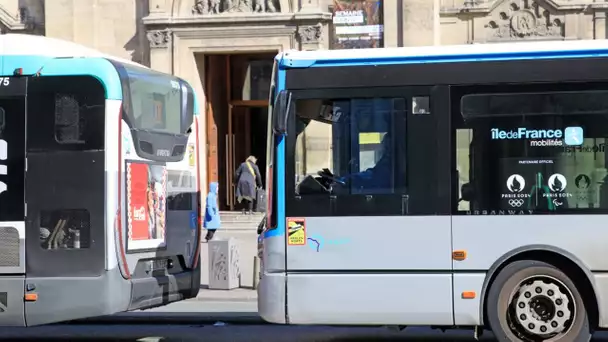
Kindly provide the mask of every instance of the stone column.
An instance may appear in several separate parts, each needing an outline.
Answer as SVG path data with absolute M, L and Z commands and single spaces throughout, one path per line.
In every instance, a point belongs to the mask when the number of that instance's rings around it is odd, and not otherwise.
M 315 13 L 322 12 L 320 7 L 321 5 L 320 0 L 296 0 L 299 1 L 299 12 L 310 12 Z
M 606 35 L 606 12 L 597 10 L 594 13 L 594 29 L 593 38 L 596 39 L 604 39 L 608 38 Z
M 398 32 L 399 24 L 398 26 L 399 15 L 397 14 L 398 6 L 398 0 L 384 0 L 382 5 L 383 7 L 383 20 L 384 30 L 383 35 L 384 43 L 384 47 L 398 47 Z M 401 1 L 405 2 L 408 0 L 403 0 Z
M 168 29 L 160 29 L 156 30 L 149 30 L 146 35 L 150 45 L 150 67 L 155 70 L 169 74 L 172 74 L 172 57 L 171 50 L 172 52 L 173 35 L 172 31 Z
M 297 32 L 300 44 L 300 50 L 315 50 L 322 49 L 324 40 L 324 34 L 323 30 L 324 24 L 319 23 L 315 25 L 305 25 L 299 26 Z
M 150 17 L 151 16 L 160 16 L 165 15 L 169 13 L 171 13 L 171 8 L 169 8 L 169 3 L 168 5 L 167 0 L 149 0 L 148 7 Z
M 434 41 L 434 35 L 433 31 L 435 18 L 434 11 L 439 9 L 434 9 L 434 1 L 428 0 L 404 0 L 403 5 L 403 28 L 404 46 L 422 46 L 433 45 Z

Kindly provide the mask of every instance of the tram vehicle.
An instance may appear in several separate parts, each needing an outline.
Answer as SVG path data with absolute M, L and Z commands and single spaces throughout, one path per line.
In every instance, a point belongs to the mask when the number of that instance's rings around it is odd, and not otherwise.
M 150 308 L 195 297 L 200 289 L 200 218 L 201 212 L 196 98 L 192 87 L 182 79 L 66 41 L 31 35 L 5 34 L 0 39 L 0 326 L 32 326 L 112 314 L 126 311 Z
M 270 95 L 273 106 L 268 123 L 267 216 L 260 240 L 261 278 L 258 289 L 258 307 L 261 317 L 272 323 L 285 324 L 432 326 L 444 328 L 469 328 L 478 334 L 490 328 L 499 341 L 588 341 L 595 330 L 608 328 L 608 229 L 608 154 L 605 147 L 608 136 L 608 40 L 580 40 L 372 49 L 282 52 L 276 57 Z

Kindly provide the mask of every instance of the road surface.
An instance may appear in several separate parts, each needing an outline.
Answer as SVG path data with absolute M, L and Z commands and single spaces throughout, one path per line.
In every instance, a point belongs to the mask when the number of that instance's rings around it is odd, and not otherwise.
M 257 303 L 228 301 L 204 302 L 193 300 L 179 302 L 157 309 L 120 314 L 102 319 L 80 321 L 75 324 L 61 324 L 29 328 L 8 328 L 0 329 L 0 340 L 39 341 L 89 341 L 93 339 L 100 342 L 188 342 L 192 341 L 271 342 L 275 341 L 330 342 L 354 342 L 377 341 L 382 342 L 411 341 L 467 341 L 474 342 L 473 332 L 468 330 L 452 330 L 444 333 L 439 330 L 416 327 L 409 328 L 404 331 L 397 331 L 384 327 L 339 327 L 317 326 L 286 326 L 265 324 L 257 314 Z M 600 333 L 593 341 L 608 341 L 608 333 Z M 480 341 L 494 341 L 491 334 L 487 331 Z
M 392 331 L 386 328 L 363 328 L 308 326 L 246 325 L 225 323 L 225 325 L 203 324 L 159 325 L 143 325 L 139 324 L 123 325 L 59 325 L 20 329 L 4 329 L 0 331 L 0 339 L 6 339 L 24 341 L 88 341 L 93 340 L 103 342 L 117 341 L 124 342 L 187 342 L 191 341 L 272 342 L 296 341 L 307 342 L 354 342 L 377 341 L 381 342 L 412 341 L 471 341 L 475 341 L 471 331 L 449 331 L 444 333 L 426 328 L 409 328 L 402 332 Z M 608 334 L 604 333 L 597 336 L 593 341 L 608 341 Z M 480 340 L 485 341 L 494 341 L 490 333 L 486 333 Z

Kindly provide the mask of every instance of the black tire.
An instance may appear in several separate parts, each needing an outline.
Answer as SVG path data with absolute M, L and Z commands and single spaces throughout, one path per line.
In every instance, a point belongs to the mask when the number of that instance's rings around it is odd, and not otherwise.
M 490 287 L 486 303 L 487 322 L 498 341 L 510 342 L 517 341 L 544 341 L 551 341 L 574 342 L 586 342 L 590 340 L 592 335 L 589 318 L 581 294 L 571 279 L 564 273 L 554 266 L 544 262 L 532 260 L 514 261 L 501 270 Z M 552 318 L 551 323 L 555 320 L 558 327 L 566 327 L 560 334 L 552 336 L 534 337 L 526 334 L 532 329 L 552 329 L 550 323 L 539 323 L 534 316 L 536 312 L 529 317 L 524 314 L 532 311 L 530 305 L 534 298 L 548 298 L 550 303 L 560 303 L 565 310 L 556 307 L 554 315 L 548 315 L 556 318 L 559 311 L 572 313 L 562 317 L 570 317 L 565 324 L 557 321 L 563 319 Z M 540 289 L 529 284 L 535 281 L 541 281 L 541 288 L 545 284 L 553 284 L 548 286 L 549 292 L 553 288 L 559 288 L 564 298 L 568 298 L 568 305 L 555 299 L 561 297 L 555 296 L 552 301 L 549 297 L 529 293 L 529 289 Z M 519 303 L 520 313 L 524 313 L 523 323 L 529 326 L 531 322 L 533 328 L 528 329 L 522 325 L 521 315 L 513 314 L 517 307 L 511 304 L 514 298 L 520 299 Z M 527 298 L 528 305 L 524 306 Z M 523 288 L 523 292 L 518 290 Z

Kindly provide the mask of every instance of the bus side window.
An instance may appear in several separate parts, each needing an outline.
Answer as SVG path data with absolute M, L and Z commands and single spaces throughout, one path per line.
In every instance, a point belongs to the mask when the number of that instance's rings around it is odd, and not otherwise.
M 58 143 L 63 144 L 67 143 L 74 144 L 80 144 L 84 143 L 83 136 L 83 129 L 84 119 L 81 114 L 80 106 L 77 100 L 73 95 L 67 94 L 55 94 L 55 123 L 54 127 L 55 131 L 55 138 Z
M 463 198 L 462 189 L 463 185 L 470 183 L 470 152 L 473 133 L 472 129 L 464 128 L 466 129 L 456 129 L 456 169 L 458 173 L 457 190 L 459 195 L 458 198 L 461 199 Z M 459 201 L 458 204 L 458 211 L 465 211 L 470 210 L 471 203 L 464 199 Z
M 104 133 L 105 107 L 105 91 L 103 86 L 96 78 L 89 76 L 44 76 L 32 79 L 28 97 L 28 117 L 36 118 L 36 125 L 29 124 L 28 132 L 28 149 L 39 151 L 66 150 L 102 150 L 105 145 Z
M 355 98 L 351 99 L 321 100 L 299 100 L 296 105 L 298 123 L 295 156 L 295 176 L 296 186 L 307 178 L 316 176 L 318 171 L 327 169 L 338 179 L 346 183 L 335 182 L 330 189 L 333 194 L 351 194 L 365 195 L 378 194 L 393 194 L 406 186 L 400 179 L 395 158 L 396 152 L 395 131 L 395 117 L 403 116 L 405 112 L 405 100 L 401 98 Z M 318 189 L 310 193 L 324 193 Z M 313 182 L 307 181 L 307 187 Z
M 2 134 L 5 128 L 5 112 L 4 108 L 0 107 L 0 136 L 2 136 Z

